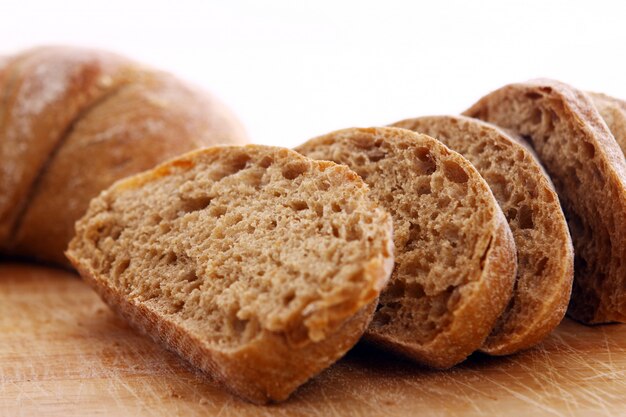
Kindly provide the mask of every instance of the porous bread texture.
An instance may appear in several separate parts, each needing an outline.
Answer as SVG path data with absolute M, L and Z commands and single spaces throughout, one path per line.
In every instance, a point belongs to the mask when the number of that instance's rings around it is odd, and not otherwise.
M 82 275 L 110 305 L 139 328 L 219 380 L 234 393 L 257 403 L 283 400 L 301 384 L 338 359 L 360 338 L 370 320 L 379 292 L 387 282 L 393 266 L 392 220 L 389 215 L 370 200 L 365 183 L 350 169 L 328 162 L 313 161 L 287 149 L 251 145 L 244 147 L 215 147 L 190 153 L 147 172 L 116 183 L 91 202 L 88 212 L 76 225 L 77 236 L 71 241 L 67 255 Z
M 74 222 L 84 214 L 90 200 L 116 180 L 153 167 L 166 159 L 199 147 L 221 143 L 247 143 L 246 136 L 236 120 L 225 107 L 200 89 L 189 86 L 169 75 L 143 66 L 111 53 L 89 49 L 65 47 L 41 47 L 10 57 L 7 68 L 7 81 L 3 82 L 0 70 L 0 93 L 5 95 L 4 105 L 0 106 L 0 156 L 4 162 L 0 172 L 0 223 L 0 250 L 14 255 L 25 256 L 69 266 L 63 253 L 74 232 Z
M 569 316 L 586 323 L 601 323 L 626 320 L 626 175 L 626 162 L 620 148 L 595 107 L 589 96 L 565 84 L 551 80 L 540 79 L 522 83 L 508 85 L 485 96 L 464 114 L 497 124 L 523 136 L 533 147 L 554 182 L 566 216 L 575 249 L 575 274 L 571 300 L 568 310 Z
M 626 153 L 626 102 L 622 100 L 600 93 L 588 93 L 591 97 L 596 108 L 606 123 L 621 149 L 623 153 Z
M 513 297 L 491 333 L 481 348 L 486 353 L 497 355 L 510 354 L 537 344 L 557 326 L 564 316 L 570 297 L 573 275 L 573 249 L 567 225 L 555 190 L 549 178 L 532 152 L 512 136 L 490 124 L 463 116 L 432 116 L 403 120 L 392 125 L 434 137 L 469 160 L 489 185 L 509 223 L 517 248 L 518 270 Z
M 510 299 L 516 272 L 516 259 L 514 242 L 505 218 L 487 184 L 468 161 L 433 138 L 399 128 L 371 128 L 367 129 L 346 129 L 313 139 L 295 149 L 309 157 L 345 164 L 359 174 L 370 187 L 372 198 L 389 211 L 394 219 L 395 267 L 388 286 L 381 295 L 378 308 L 365 336 L 368 340 L 432 367 L 447 368 L 461 361 L 481 346 Z

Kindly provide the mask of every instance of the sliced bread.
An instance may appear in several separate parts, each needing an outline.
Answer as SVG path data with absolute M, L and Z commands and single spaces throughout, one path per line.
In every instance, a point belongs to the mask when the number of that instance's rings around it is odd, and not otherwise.
M 404 120 L 393 125 L 429 135 L 436 138 L 468 159 L 488 183 L 507 219 L 515 240 L 518 263 L 517 278 L 512 299 L 480 350 L 497 355 L 510 354 L 535 345 L 551 332 L 563 318 L 570 298 L 573 275 L 573 249 L 567 225 L 552 183 L 533 153 L 512 136 L 491 124 L 463 116 L 433 116 Z
M 589 96 L 565 84 L 556 81 L 540 79 L 524 83 L 508 85 L 487 95 L 471 107 L 465 114 L 499 125 L 520 135 L 533 147 L 554 182 L 568 222 L 575 250 L 575 276 L 568 314 L 581 322 L 594 323 L 626 321 L 626 214 L 626 160 L 616 141 L 599 114 Z
M 386 283 L 393 267 L 392 219 L 369 198 L 366 184 L 352 171 L 335 163 L 314 161 L 287 149 L 251 145 L 243 147 L 215 147 L 189 153 L 147 172 L 118 182 L 92 201 L 86 215 L 76 224 L 76 234 L 66 254 L 77 269 L 111 307 L 139 329 L 208 373 L 238 395 L 258 403 L 283 400 L 300 385 L 342 356 L 361 336 L 370 321 L 379 292 Z
M 390 212 L 394 220 L 394 237 L 396 264 L 389 285 L 383 292 L 373 321 L 365 334 L 368 340 L 432 367 L 447 368 L 461 361 L 481 346 L 510 299 L 517 266 L 514 242 L 505 218 L 487 184 L 469 161 L 431 137 L 396 128 L 345 129 L 311 140 L 295 149 L 309 157 L 346 164 L 361 176 L 370 187 L 372 197 Z

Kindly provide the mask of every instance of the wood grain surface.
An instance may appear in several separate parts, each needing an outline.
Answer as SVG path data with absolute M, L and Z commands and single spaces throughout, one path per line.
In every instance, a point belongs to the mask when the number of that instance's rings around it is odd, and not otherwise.
M 286 403 L 264 407 L 252 405 L 231 396 L 208 378 L 192 370 L 181 360 L 133 331 L 111 313 L 90 289 L 71 273 L 35 266 L 1 263 L 0 271 L 0 416 L 118 416 L 265 416 L 377 416 L 477 416 L 488 415 L 523 416 L 607 416 L 626 415 L 626 325 L 586 327 L 567 320 L 538 348 L 508 358 L 493 358 L 477 354 L 450 371 L 431 371 L 360 344 L 341 361 L 302 387 Z

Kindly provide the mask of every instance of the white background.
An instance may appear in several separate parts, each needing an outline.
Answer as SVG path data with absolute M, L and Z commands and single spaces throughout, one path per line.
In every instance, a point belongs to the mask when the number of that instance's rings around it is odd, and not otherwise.
M 110 49 L 178 74 L 213 91 L 241 116 L 254 142 L 291 147 L 313 136 L 344 127 L 379 125 L 419 115 L 461 112 L 483 94 L 506 83 L 542 76 L 560 79 L 584 89 L 598 90 L 626 99 L 626 1 L 457 1 L 424 3 L 384 1 L 186 1 L 117 1 L 65 0 L 57 4 L 51 1 L 0 1 L 0 53 L 10 53 L 38 44 L 72 44 Z

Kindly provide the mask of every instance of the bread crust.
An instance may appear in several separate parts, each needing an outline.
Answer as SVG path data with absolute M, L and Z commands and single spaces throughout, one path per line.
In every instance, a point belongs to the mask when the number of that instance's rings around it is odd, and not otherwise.
M 562 320 L 569 302 L 573 276 L 573 247 L 565 219 L 552 183 L 531 150 L 515 138 L 493 125 L 463 116 L 427 116 L 398 122 L 392 125 L 431 135 L 469 159 L 489 184 L 504 213 L 511 211 L 515 214 L 508 218 L 518 251 L 518 274 L 513 297 L 497 324 L 480 350 L 493 355 L 511 354 L 535 345 L 548 335 Z M 530 220 L 533 227 L 519 224 L 522 207 L 529 207 L 535 202 L 540 205 L 541 219 Z M 549 240 L 549 252 L 538 252 L 534 245 L 538 234 L 541 239 Z M 498 148 L 497 156 L 505 160 L 493 160 L 488 152 Z M 550 223 L 542 221 L 549 217 Z M 504 178 L 507 184 L 501 184 Z
M 626 102 L 622 100 L 600 93 L 590 92 L 589 94 L 592 99 L 595 106 L 606 123 L 621 149 L 623 154 L 626 149 Z
M 0 56 L 0 132 L 2 131 L 4 122 L 6 105 L 5 103 L 6 99 L 7 93 L 10 89 L 8 88 L 11 71 L 11 67 L 15 58 L 6 56 Z
M 167 159 L 190 150 L 219 143 L 247 144 L 247 136 L 238 121 L 224 105 L 200 89 L 187 85 L 168 74 L 144 67 L 126 58 L 103 51 L 65 47 L 42 47 L 11 57 L 6 71 L 10 79 L 3 83 L 0 71 L 0 87 L 4 86 L 6 108 L 0 107 L 0 115 L 6 110 L 7 117 L 0 117 L 0 156 L 7 161 L 4 173 L 0 173 L 0 192 L 5 188 L 4 199 L 0 197 L 0 250 L 16 255 L 34 258 L 70 267 L 63 253 L 74 232 L 73 224 L 85 211 L 91 198 L 120 178 L 148 169 Z M 38 86 L 48 80 L 53 86 Z
M 98 51 L 56 47 L 29 49 L 13 59 L 4 93 L 4 116 L 0 129 L 0 159 L 4 161 L 0 171 L 0 248 L 9 246 L 15 224 L 28 203 L 29 193 L 39 174 L 62 141 L 73 120 L 84 110 L 100 98 L 115 82 L 110 75 L 124 72 L 124 61 L 116 55 Z
M 100 295 L 106 303 L 138 329 L 216 379 L 234 393 L 250 401 L 261 404 L 283 401 L 299 386 L 344 355 L 359 339 L 370 321 L 380 292 L 393 269 L 393 250 L 391 218 L 381 210 L 383 222 L 375 227 L 387 237 L 381 242 L 381 252 L 373 253 L 362 265 L 362 285 L 358 294 L 339 294 L 340 298 L 322 299 L 306 314 L 308 320 L 319 315 L 319 320 L 305 324 L 316 332 L 316 340 L 309 338 L 295 342 L 289 326 L 282 330 L 272 330 L 265 327 L 251 340 L 242 345 L 219 347 L 204 340 L 160 312 L 151 304 L 128 297 L 95 270 L 89 259 L 79 256 L 79 247 L 86 231 L 79 231 L 66 254 L 81 275 Z M 119 181 L 90 203 L 94 209 L 115 198 L 115 194 L 139 189 L 147 184 L 193 168 L 197 157 L 224 154 L 236 149 L 240 152 L 260 153 L 259 160 L 265 153 L 298 160 L 309 160 L 292 151 L 256 145 L 242 147 L 214 147 L 191 152 L 162 164 L 151 170 Z M 346 168 L 327 162 L 310 161 L 321 171 L 333 169 L 334 175 L 341 175 L 346 181 L 362 183 L 358 176 Z M 83 219 L 77 225 L 77 230 L 81 230 L 81 224 L 89 219 L 91 208 Z M 375 205 L 365 199 L 368 205 Z
M 454 161 L 474 180 L 488 201 L 490 214 L 488 242 L 474 242 L 477 251 L 481 251 L 482 267 L 481 271 L 471 271 L 478 278 L 460 287 L 459 305 L 454 308 L 450 322 L 445 328 L 440 328 L 434 338 L 425 342 L 417 342 L 409 329 L 400 338 L 382 331 L 371 325 L 365 335 L 365 339 L 374 344 L 403 355 L 420 363 L 436 368 L 448 368 L 460 362 L 481 346 L 510 299 L 517 268 L 517 262 L 515 244 L 508 224 L 488 186 L 472 165 L 460 155 L 450 150 L 438 141 L 425 135 L 419 135 L 408 130 L 395 128 L 371 128 L 369 129 L 347 129 L 313 139 L 296 148 L 299 152 L 320 158 L 322 154 L 316 151 L 324 147 L 329 147 L 352 137 L 373 135 L 386 138 L 393 143 L 400 140 L 413 141 L 417 147 L 427 146 L 436 154 L 440 153 Z M 377 185 L 368 182 L 372 188 Z
M 201 90 L 186 85 L 168 74 L 152 71 L 137 74 L 136 79 L 91 109 L 75 122 L 72 131 L 65 139 L 62 147 L 48 165 L 32 192 L 29 204 L 15 229 L 11 251 L 63 265 L 71 266 L 63 253 L 74 233 L 74 224 L 86 211 L 90 200 L 117 180 L 151 168 L 167 159 L 195 149 L 218 144 L 247 144 L 246 135 L 237 121 L 223 105 Z
M 580 321 L 587 323 L 601 323 L 626 320 L 626 267 L 622 260 L 626 258 L 626 161 L 617 143 L 589 97 L 585 94 L 565 84 L 552 80 L 540 79 L 522 83 L 508 85 L 485 96 L 463 114 L 494 123 L 522 135 L 530 142 L 555 183 L 570 229 L 575 249 L 575 275 L 571 301 L 567 314 Z
M 253 403 L 262 404 L 285 401 L 293 391 L 339 359 L 358 342 L 372 318 L 378 298 L 363 307 L 350 319 L 344 322 L 332 335 L 320 342 L 308 344 L 303 347 L 295 348 L 289 344 L 284 334 L 265 330 L 254 342 L 239 349 L 228 351 L 213 350 L 200 339 L 187 332 L 175 323 L 162 317 L 156 312 L 144 305 L 131 303 L 121 294 L 113 288 L 103 284 L 92 269 L 68 252 L 67 257 L 77 269 L 81 276 L 118 315 L 122 317 L 134 328 L 168 350 L 174 352 L 226 388 L 232 393 Z
M 447 369 L 463 361 L 473 352 L 481 347 L 510 299 L 514 279 L 507 279 L 517 266 L 514 241 L 505 218 L 500 213 L 495 221 L 492 245 L 485 253 L 485 264 L 481 279 L 469 285 L 466 292 L 470 297 L 456 310 L 450 327 L 440 332 L 438 336 L 428 343 L 420 346 L 404 340 L 392 338 L 367 329 L 365 337 L 369 342 L 433 368 Z

